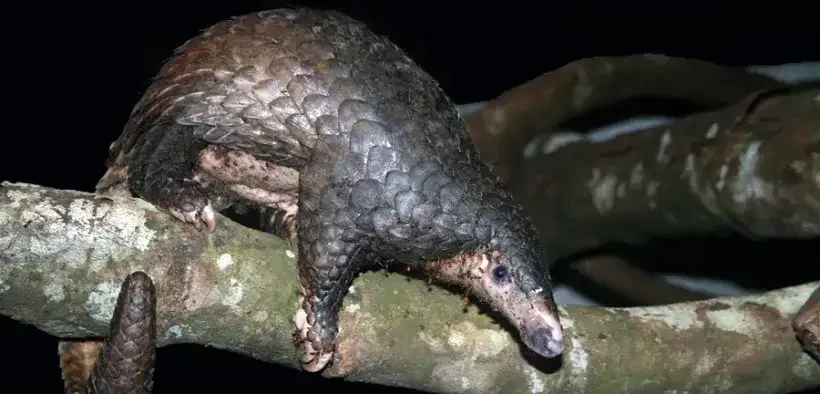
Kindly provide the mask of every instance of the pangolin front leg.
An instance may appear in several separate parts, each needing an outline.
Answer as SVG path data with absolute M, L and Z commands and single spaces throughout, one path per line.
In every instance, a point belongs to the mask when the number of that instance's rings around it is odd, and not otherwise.
M 189 127 L 176 125 L 154 127 L 142 134 L 133 154 L 136 158 L 128 169 L 127 181 L 130 187 L 139 197 L 159 207 L 178 219 L 194 225 L 200 231 L 205 224 L 212 232 L 216 226 L 216 216 L 210 200 L 204 188 L 195 177 L 195 171 L 200 151 L 206 146 L 205 142 L 191 138 Z

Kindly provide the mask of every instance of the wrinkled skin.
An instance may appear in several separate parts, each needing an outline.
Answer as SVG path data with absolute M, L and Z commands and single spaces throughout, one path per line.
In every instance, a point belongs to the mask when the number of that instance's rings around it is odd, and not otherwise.
M 297 353 L 305 371 L 321 371 L 334 357 L 338 330 L 338 314 L 345 292 L 359 271 L 377 264 L 396 262 L 421 270 L 440 280 L 460 284 L 510 320 L 529 349 L 545 357 L 557 356 L 563 349 L 562 331 L 552 294 L 551 284 L 534 228 L 477 154 L 455 107 L 436 82 L 390 41 L 369 31 L 363 24 L 333 11 L 280 9 L 245 15 L 219 23 L 180 47 L 136 106 L 120 138 L 112 144 L 108 171 L 98 184 L 98 191 L 112 194 L 133 193 L 198 228 L 216 228 L 215 214 L 236 203 L 254 204 L 268 213 L 262 227 L 298 242 L 302 298 L 294 319 Z

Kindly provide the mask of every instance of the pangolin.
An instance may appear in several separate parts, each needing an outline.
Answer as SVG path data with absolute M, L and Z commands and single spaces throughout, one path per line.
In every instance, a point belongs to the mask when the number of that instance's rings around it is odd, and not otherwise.
M 304 8 L 264 10 L 239 16 L 215 24 L 177 49 L 136 105 L 120 137 L 111 145 L 107 171 L 96 187 L 100 193 L 135 195 L 197 228 L 216 229 L 216 214 L 235 204 L 255 205 L 267 212 L 269 231 L 297 242 L 301 297 L 294 319 L 297 356 L 306 371 L 320 371 L 332 361 L 336 348 L 339 312 L 344 295 L 357 274 L 366 268 L 393 263 L 404 264 L 437 280 L 459 285 L 503 315 L 518 331 L 525 346 L 543 357 L 553 357 L 563 352 L 563 334 L 547 268 L 535 228 L 478 154 L 454 105 L 435 80 L 387 38 L 372 31 L 361 22 L 336 11 Z

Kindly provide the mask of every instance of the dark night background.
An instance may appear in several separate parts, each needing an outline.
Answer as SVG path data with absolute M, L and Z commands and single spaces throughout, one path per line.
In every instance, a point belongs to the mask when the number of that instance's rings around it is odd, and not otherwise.
M 457 104 L 488 100 L 510 88 L 579 58 L 651 52 L 707 60 L 726 65 L 761 65 L 820 60 L 816 19 L 818 6 L 766 2 L 766 8 L 784 4 L 784 9 L 747 9 L 733 4 L 636 6 L 586 4 L 562 5 L 558 3 L 471 3 L 369 2 L 230 1 L 216 2 L 144 2 L 56 5 L 36 2 L 27 4 L 2 2 L 2 30 L 3 103 L 0 148 L 0 180 L 34 183 L 59 188 L 90 191 L 103 172 L 108 145 L 118 136 L 132 108 L 163 61 L 170 56 L 174 48 L 212 24 L 233 15 L 294 4 L 335 8 L 368 23 L 374 31 L 387 35 L 436 78 Z M 275 389 L 286 383 L 308 388 L 329 387 L 332 383 L 312 375 L 257 362 L 237 355 L 193 345 L 177 345 L 158 350 L 155 393 L 206 390 L 255 393 L 257 387 Z M 25 384 L 25 392 L 62 393 L 55 338 L 0 316 L 0 392 L 14 392 Z M 808 251 L 810 246 L 791 244 L 757 244 L 740 241 L 708 258 L 737 260 L 733 272 L 751 282 L 763 276 L 776 278 L 770 287 L 801 282 L 811 278 L 781 278 L 764 269 L 755 272 L 751 267 L 797 256 L 793 250 Z M 386 392 L 378 387 L 349 384 L 360 393 Z M 707 258 L 690 251 L 684 257 L 701 261 Z

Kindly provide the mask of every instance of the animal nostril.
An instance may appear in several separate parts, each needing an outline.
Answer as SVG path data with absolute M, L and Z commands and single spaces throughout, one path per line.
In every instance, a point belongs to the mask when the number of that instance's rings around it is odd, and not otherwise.
M 548 328 L 539 328 L 535 333 L 533 340 L 533 344 L 536 348 L 541 349 L 546 349 L 548 344 L 550 340 L 550 334 Z
M 557 338 L 553 334 L 551 329 L 543 327 L 537 329 L 532 337 L 532 345 L 537 352 L 548 357 L 552 357 L 560 354 L 563 350 L 563 342 L 562 338 Z

